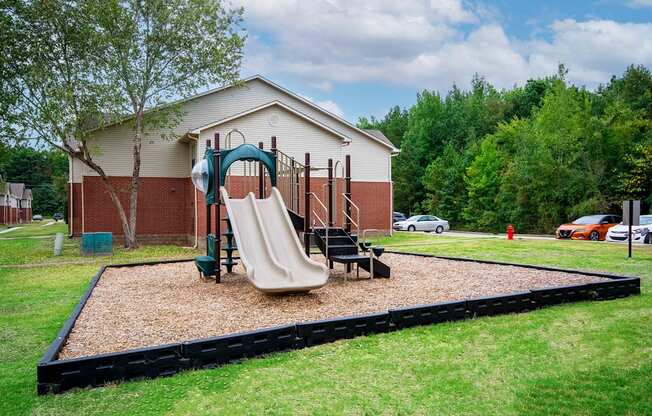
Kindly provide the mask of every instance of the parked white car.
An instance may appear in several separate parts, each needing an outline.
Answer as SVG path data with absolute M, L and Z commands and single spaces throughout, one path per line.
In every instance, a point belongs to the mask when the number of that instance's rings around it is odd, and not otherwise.
M 642 215 L 640 218 L 640 226 L 632 226 L 632 231 L 633 235 L 632 242 L 637 242 L 641 243 L 652 244 L 652 215 Z M 610 228 L 607 233 L 606 238 L 607 241 L 618 242 L 623 242 L 628 241 L 629 226 L 628 226 L 621 223 Z
M 415 215 L 403 221 L 398 221 L 393 224 L 394 230 L 403 231 L 424 231 L 429 232 L 433 231 L 439 234 L 446 230 L 450 229 L 448 221 L 429 215 Z

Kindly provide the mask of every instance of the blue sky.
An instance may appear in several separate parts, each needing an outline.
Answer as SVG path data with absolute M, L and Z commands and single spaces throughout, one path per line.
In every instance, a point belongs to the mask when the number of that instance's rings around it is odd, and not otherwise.
M 237 0 L 245 7 L 244 24 L 248 34 L 242 76 L 259 73 L 351 121 L 356 121 L 359 116 L 383 116 L 392 105 L 409 106 L 415 102 L 417 92 L 426 88 L 446 92 L 454 83 L 465 88 L 475 72 L 499 88 L 509 88 L 530 78 L 554 74 L 559 63 L 567 64 L 570 82 L 593 88 L 619 74 L 631 63 L 643 64 L 652 69 L 652 0 L 544 1 L 382 0 Z

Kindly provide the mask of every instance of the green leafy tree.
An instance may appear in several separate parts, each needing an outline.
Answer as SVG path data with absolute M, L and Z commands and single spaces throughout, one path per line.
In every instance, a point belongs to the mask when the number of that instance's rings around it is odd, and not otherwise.
M 508 119 L 517 118 L 526 119 L 530 117 L 535 109 L 540 106 L 547 92 L 551 89 L 554 78 L 549 78 L 528 80 L 523 87 L 518 87 L 506 92 L 505 99 L 507 108 L 505 118 Z
M 18 146 L 11 148 L 6 159 L 0 162 L 0 172 L 7 181 L 25 183 L 27 187 L 32 189 L 32 211 L 36 214 L 51 215 L 56 212 L 65 212 L 67 195 L 65 187 L 59 189 L 55 185 L 55 181 L 61 181 L 65 184 L 67 180 L 68 161 L 66 155 L 58 150 L 37 149 L 26 146 Z
M 460 152 L 452 143 L 448 143 L 444 148 L 442 154 L 429 164 L 424 173 L 422 181 L 427 193 L 428 199 L 426 205 L 428 211 L 442 218 L 447 219 L 452 226 L 462 225 L 462 210 L 465 205 L 467 197 L 466 186 L 464 182 L 464 172 L 468 164 L 466 152 Z
M 422 92 L 408 114 L 408 127 L 405 133 L 401 148 L 401 153 L 395 160 L 394 167 L 395 189 L 395 206 L 407 209 L 411 213 L 417 207 L 457 222 L 461 219 L 461 212 L 466 196 L 465 184 L 463 176 L 472 154 L 481 138 L 495 130 L 498 123 L 504 117 L 505 105 L 499 93 L 481 77 L 475 76 L 472 81 L 470 91 L 464 91 L 455 86 L 451 90 L 443 99 L 438 93 L 429 91 Z
M 225 7 L 219 0 L 125 0 L 98 0 L 76 1 L 50 0 L 21 1 L 15 0 L 3 10 L 2 26 L 7 58 L 3 60 L 2 85 L 10 92 L 0 96 L 7 111 L 2 117 L 2 126 L 20 126 L 23 136 L 45 141 L 79 160 L 99 175 L 109 194 L 121 221 L 127 247 L 136 248 L 136 219 L 143 137 L 146 131 L 159 131 L 161 136 L 169 137 L 183 115 L 177 105 L 161 105 L 166 101 L 194 92 L 209 85 L 236 81 L 242 56 L 243 36 L 239 26 L 242 10 Z M 132 128 L 132 168 L 128 207 L 124 206 L 104 169 L 95 161 L 96 147 L 92 141 L 92 130 L 122 119 L 125 114 Z
M 606 98 L 607 102 L 620 101 L 624 103 L 633 110 L 641 110 L 646 118 L 652 119 L 652 74 L 649 69 L 641 65 L 631 65 L 627 69 L 622 77 L 613 77 L 608 85 L 599 89 L 599 93 Z
M 504 229 L 508 220 L 505 209 L 498 204 L 498 200 L 503 183 L 503 177 L 509 165 L 510 160 L 514 152 L 514 145 L 528 127 L 528 123 L 517 119 L 508 124 L 502 124 L 494 134 L 486 137 L 480 145 L 477 154 L 467 169 L 464 176 L 468 196 L 467 203 L 463 210 L 463 216 L 468 227 L 473 229 L 491 231 L 499 231 Z
M 366 117 L 362 117 L 358 120 L 357 127 L 365 129 L 376 129 L 381 131 L 395 146 L 400 148 L 403 137 L 408 126 L 408 112 L 398 106 L 393 106 L 381 121 L 372 116 L 368 120 Z
M 575 87 L 566 81 L 567 68 L 561 64 L 558 73 L 544 78 L 529 80 L 524 86 L 498 92 L 480 76 L 474 76 L 469 91 L 454 86 L 444 97 L 433 91 L 423 91 L 407 113 L 407 125 L 401 144 L 401 154 L 393 160 L 395 208 L 411 213 L 428 211 L 448 218 L 456 227 L 492 231 L 502 231 L 509 222 L 520 232 L 551 232 L 560 224 L 580 216 L 602 212 L 620 213 L 621 201 L 626 198 L 642 199 L 644 211 L 652 205 L 651 149 L 652 145 L 652 74 L 645 66 L 631 66 L 620 76 L 594 91 Z M 370 128 L 384 128 L 384 122 L 373 119 L 360 121 Z
M 637 199 L 642 200 L 648 210 L 652 205 L 652 144 L 640 144 L 635 147 L 634 151 L 625 157 L 625 161 L 626 167 L 620 175 L 620 180 L 622 185 L 621 192 L 623 199 Z

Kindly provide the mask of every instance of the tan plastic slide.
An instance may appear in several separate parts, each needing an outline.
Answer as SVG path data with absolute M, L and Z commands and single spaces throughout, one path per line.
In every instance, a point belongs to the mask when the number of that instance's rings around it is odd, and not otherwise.
M 311 259 L 303 252 L 303 247 L 293 227 L 280 193 L 276 188 L 272 186 L 272 195 L 265 199 L 256 199 L 253 193 L 249 193 L 244 199 L 230 199 L 226 189 L 222 186 L 220 190 L 231 222 L 241 261 L 246 269 L 248 278 L 253 285 L 262 292 L 271 293 L 304 292 L 319 288 L 326 284 L 330 273 L 326 266 Z

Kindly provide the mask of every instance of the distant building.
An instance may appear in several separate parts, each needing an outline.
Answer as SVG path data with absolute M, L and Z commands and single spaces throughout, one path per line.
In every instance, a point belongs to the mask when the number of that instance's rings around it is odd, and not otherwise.
M 24 183 L 18 183 L 4 182 L 0 180 L 0 224 L 16 224 L 30 222 L 32 217 L 32 191 L 26 187 Z

